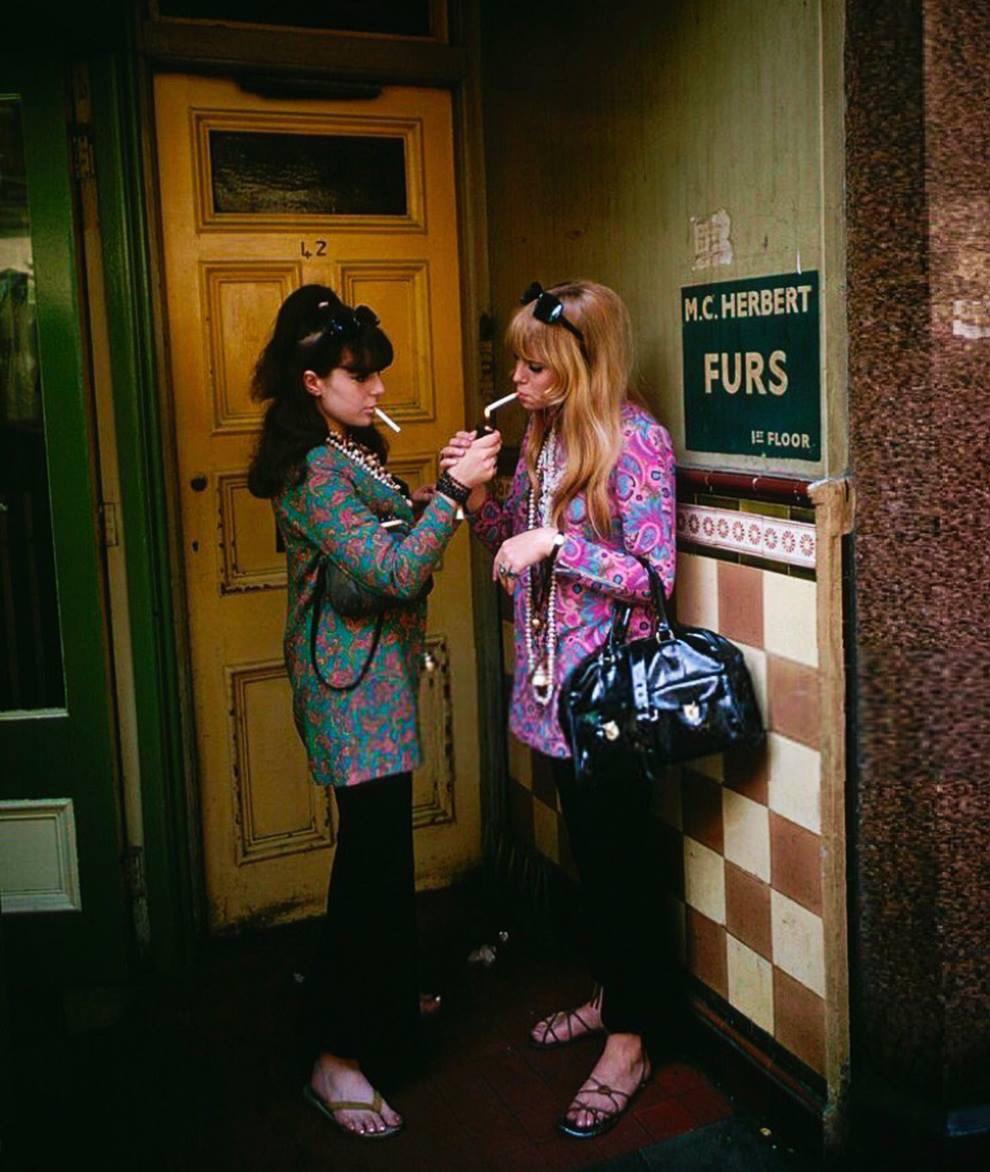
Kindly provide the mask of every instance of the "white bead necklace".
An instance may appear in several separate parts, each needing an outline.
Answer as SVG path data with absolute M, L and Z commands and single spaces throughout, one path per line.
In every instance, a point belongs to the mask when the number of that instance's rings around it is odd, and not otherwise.
M 395 477 L 390 474 L 375 453 L 357 441 L 331 431 L 327 436 L 327 443 L 364 470 L 375 480 L 405 497 L 404 489 Z
M 551 565 L 545 615 L 536 614 L 535 590 L 539 566 L 529 568 L 525 600 L 525 621 L 524 638 L 530 677 L 530 687 L 536 702 L 544 707 L 549 703 L 553 692 L 557 637 L 556 612 L 557 583 L 555 574 Z M 561 474 L 557 461 L 557 445 L 556 426 L 552 425 L 542 444 L 536 466 L 539 491 L 530 486 L 527 510 L 527 526 L 529 530 L 550 524 L 554 493 Z

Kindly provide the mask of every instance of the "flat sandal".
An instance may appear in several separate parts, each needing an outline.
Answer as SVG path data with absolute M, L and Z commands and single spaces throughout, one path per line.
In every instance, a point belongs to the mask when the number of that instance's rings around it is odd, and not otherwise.
M 538 1040 L 529 1034 L 529 1045 L 537 1049 L 550 1049 L 570 1044 L 604 1032 L 604 1027 L 592 1028 L 581 1016 L 577 1010 L 566 1011 L 560 1010 L 553 1013 L 537 1022 L 537 1026 L 541 1025 L 545 1026 L 542 1040 Z M 584 1028 L 584 1033 L 574 1034 L 571 1022 L 574 1017 Z M 561 1018 L 560 1026 L 561 1032 L 566 1024 L 567 1034 L 558 1033 L 553 1023 Z
M 652 1068 L 647 1059 L 643 1076 L 638 1085 L 630 1092 L 624 1092 L 597 1081 L 590 1080 L 580 1088 L 564 1114 L 557 1121 L 556 1126 L 561 1133 L 571 1138 L 584 1139 L 595 1138 L 606 1133 L 616 1125 L 635 1097 L 652 1077 Z M 595 1121 L 588 1127 L 579 1127 L 568 1119 L 568 1113 L 576 1108 L 592 1114 Z M 612 1110 L 583 1103 L 580 1096 L 587 1093 L 601 1095 L 607 1098 L 612 1106 Z

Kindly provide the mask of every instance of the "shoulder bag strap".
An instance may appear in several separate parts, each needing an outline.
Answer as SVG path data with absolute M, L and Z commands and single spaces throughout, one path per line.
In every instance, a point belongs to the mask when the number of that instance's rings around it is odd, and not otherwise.
M 311 626 L 310 649 L 312 667 L 319 681 L 329 690 L 345 693 L 355 690 L 365 678 L 375 654 L 380 640 L 384 618 L 384 611 L 378 612 L 371 646 L 364 663 L 356 677 L 351 683 L 341 686 L 332 685 L 323 675 L 317 662 L 317 641 L 319 624 L 326 587 L 326 559 L 321 559 L 318 570 L 316 588 L 314 593 L 313 612 Z
M 648 559 L 639 555 L 633 555 L 643 566 L 647 573 L 649 579 L 652 604 L 657 618 L 657 640 L 661 642 L 669 641 L 675 637 L 672 625 L 667 614 L 664 598 L 664 591 L 661 579 L 656 569 Z

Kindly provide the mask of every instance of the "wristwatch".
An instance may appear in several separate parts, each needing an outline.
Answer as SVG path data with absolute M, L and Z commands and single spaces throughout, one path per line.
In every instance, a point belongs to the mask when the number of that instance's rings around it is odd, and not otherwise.
M 565 542 L 566 536 L 562 531 L 558 531 L 553 539 L 551 552 L 550 553 L 551 558 L 556 556 L 556 555 Z

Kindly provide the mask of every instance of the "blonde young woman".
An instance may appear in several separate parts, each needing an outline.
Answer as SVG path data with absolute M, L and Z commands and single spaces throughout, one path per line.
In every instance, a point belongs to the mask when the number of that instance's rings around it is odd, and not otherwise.
M 657 926 L 659 878 L 648 785 L 642 777 L 600 776 L 577 783 L 558 717 L 559 689 L 576 665 L 606 640 L 615 601 L 634 604 L 628 637 L 640 637 L 652 628 L 648 574 L 640 559 L 649 559 L 671 594 L 675 567 L 674 461 L 668 432 L 630 394 L 631 334 L 626 307 L 615 292 L 600 284 L 583 280 L 528 288 L 507 329 L 518 401 L 530 416 L 510 494 L 501 505 L 482 487 L 473 490 L 466 506 L 473 532 L 494 554 L 493 575 L 514 598 L 515 665 L 509 727 L 517 738 L 550 760 L 580 877 L 596 990 L 576 1009 L 556 1011 L 533 1026 L 531 1043 L 545 1049 L 599 1033 L 606 1036 L 602 1052 L 557 1125 L 567 1135 L 587 1139 L 611 1128 L 653 1071 L 649 1051 L 669 1003 L 671 963 Z M 468 450 L 474 433 L 458 432 L 441 452 L 441 467 L 451 467 Z

